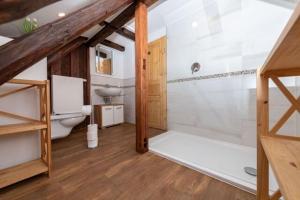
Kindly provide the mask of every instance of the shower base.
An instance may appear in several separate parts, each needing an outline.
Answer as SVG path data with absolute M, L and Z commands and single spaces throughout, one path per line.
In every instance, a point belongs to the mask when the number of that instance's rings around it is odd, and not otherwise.
M 149 140 L 149 150 L 154 153 L 161 156 L 185 166 L 222 181 L 244 190 L 256 194 L 256 177 L 250 175 L 244 172 L 244 167 L 252 167 L 256 168 L 256 150 L 255 148 L 239 145 L 221 141 L 214 140 L 203 137 L 190 134 L 173 131 L 168 131 Z M 270 193 L 276 191 L 278 187 L 276 181 L 272 172 L 271 171 L 270 180 Z

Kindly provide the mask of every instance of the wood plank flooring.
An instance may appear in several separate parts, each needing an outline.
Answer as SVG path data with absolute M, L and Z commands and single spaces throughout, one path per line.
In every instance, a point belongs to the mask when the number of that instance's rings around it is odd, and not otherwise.
M 192 170 L 151 153 L 141 155 L 135 152 L 135 128 L 133 125 L 126 124 L 106 129 L 100 132 L 100 147 L 92 150 L 86 148 L 85 131 L 80 131 L 73 133 L 68 137 L 53 142 L 53 171 L 52 176 L 49 180 L 46 175 L 40 175 L 0 190 L 0 200 L 11 200 L 18 199 L 39 200 L 43 199 L 52 200 L 63 200 L 68 199 L 77 200 L 101 200 L 127 199 L 138 200 L 188 200 L 192 199 L 203 200 L 255 200 L 255 196 Z M 151 128 L 150 135 L 155 135 L 161 132 Z

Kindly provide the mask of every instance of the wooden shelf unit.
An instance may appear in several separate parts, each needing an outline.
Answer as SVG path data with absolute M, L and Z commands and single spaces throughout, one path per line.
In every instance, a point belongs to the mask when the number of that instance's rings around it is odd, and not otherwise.
M 47 124 L 43 122 L 38 122 L 34 123 L 30 122 L 29 123 L 25 123 L 15 124 L 4 125 L 0 126 L 0 136 L 2 135 L 13 134 L 21 132 L 25 132 L 39 130 L 47 128 Z
M 300 199 L 300 192 L 299 188 L 300 182 L 300 169 L 297 167 L 300 166 L 300 141 L 296 141 L 292 139 L 286 139 L 267 136 L 262 136 L 261 141 L 262 145 L 273 170 L 280 186 L 280 190 L 284 196 L 288 199 Z
M 300 4 L 298 4 L 295 9 L 293 14 L 287 24 L 275 45 L 265 63 L 257 72 L 257 200 L 277 200 L 282 196 L 287 200 L 300 200 L 300 137 L 286 136 L 277 134 L 281 127 L 285 124 L 295 111 L 300 112 L 300 97 L 296 98 L 291 93 L 281 81 L 279 77 L 296 76 L 300 76 L 300 27 Z M 269 84 L 270 78 L 289 101 L 291 105 L 288 109 L 273 127 L 269 128 Z M 274 172 L 280 189 L 271 196 L 269 196 L 269 164 Z
M 37 159 L 37 160 L 30 161 L 22 164 L 5 169 L 0 171 L 0 188 L 2 188 L 12 184 L 39 174 L 44 173 L 48 171 L 48 167 L 41 159 Z
M 11 91 L 0 94 L 0 99 L 10 95 L 32 88 L 37 88 L 39 92 L 40 104 L 40 119 L 33 119 L 29 117 L 19 115 L 3 111 L 0 111 L 0 116 L 3 117 L 21 120 L 21 123 L 13 124 L 0 125 L 0 140 L 2 135 L 16 134 L 25 133 L 35 131 L 39 131 L 40 135 L 41 149 L 41 155 L 40 159 L 35 160 L 26 162 L 15 166 L 0 170 L 0 189 L 15 183 L 31 177 L 43 173 L 47 173 L 50 177 L 51 169 L 51 132 L 50 109 L 50 88 L 49 81 L 24 80 L 18 79 L 13 79 L 7 83 L 14 84 L 20 84 L 25 86 Z

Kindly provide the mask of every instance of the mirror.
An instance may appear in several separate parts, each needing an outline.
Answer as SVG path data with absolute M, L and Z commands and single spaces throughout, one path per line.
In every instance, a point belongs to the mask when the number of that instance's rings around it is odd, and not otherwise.
M 112 50 L 108 49 L 105 48 L 99 45 L 97 46 L 96 47 L 96 73 L 107 75 L 112 75 L 113 73 L 113 62 L 112 56 L 113 58 L 113 54 Z

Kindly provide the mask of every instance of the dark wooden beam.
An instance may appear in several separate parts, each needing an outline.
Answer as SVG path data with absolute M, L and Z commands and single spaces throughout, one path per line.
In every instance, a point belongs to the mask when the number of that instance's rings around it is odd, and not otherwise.
M 99 0 L 67 16 L 56 21 L 43 26 L 39 28 L 30 34 L 25 35 L 0 47 L 0 85 L 11 79 L 35 63 L 51 54 L 78 37 L 78 36 L 91 28 L 119 10 L 123 7 L 131 4 L 134 0 Z
M 144 153 L 148 151 L 148 123 L 147 114 L 148 110 L 147 99 L 148 95 L 147 68 L 147 61 L 148 43 L 147 34 L 148 36 L 147 23 L 147 8 L 146 4 L 139 2 L 137 5 L 135 12 L 135 35 L 136 41 L 135 41 L 136 75 L 136 151 L 140 153 Z
M 50 55 L 47 60 L 48 64 L 50 64 L 62 58 L 72 51 L 80 46 L 88 40 L 88 38 L 81 36 L 67 44 L 61 48 L 56 52 Z
M 135 41 L 135 33 L 123 27 L 115 32 L 117 32 L 117 33 L 133 41 Z
M 105 40 L 101 42 L 101 44 L 117 50 L 120 51 L 124 52 L 125 51 L 125 47 L 113 42 L 106 39 Z
M 100 52 L 100 57 L 103 58 L 107 58 L 107 54 L 103 52 Z
M 159 0 L 139 0 L 134 3 L 127 8 L 120 14 L 110 22 L 110 24 L 111 26 L 106 26 L 102 29 L 95 35 L 89 40 L 88 45 L 93 47 L 100 43 L 115 31 L 115 29 L 116 28 L 120 28 L 122 27 L 134 17 L 134 13 L 136 4 L 136 2 L 142 2 L 149 7 L 158 1 Z M 110 27 L 112 26 L 115 27 L 115 28 Z
M 105 21 L 103 22 L 99 25 L 104 26 L 108 26 L 114 29 L 116 33 L 117 33 L 133 41 L 135 41 L 135 33 L 123 27 L 122 26 L 121 28 L 115 27 L 109 23 Z
M 139 0 L 139 2 L 143 3 L 148 7 L 152 6 L 152 5 L 158 1 L 159 0 Z
M 15 20 L 24 17 L 37 10 L 41 8 L 61 0 L 35 0 L 34 2 L 29 0 L 3 0 L 1 1 L 0 2 L 0 24 Z
M 102 29 L 95 35 L 89 40 L 88 45 L 92 47 L 93 47 L 102 42 L 103 41 L 114 32 L 115 32 L 115 28 L 120 28 L 123 26 L 134 17 L 134 13 L 136 4 L 135 2 L 128 7 L 120 14 L 116 17 L 110 22 L 110 26 L 106 26 Z

